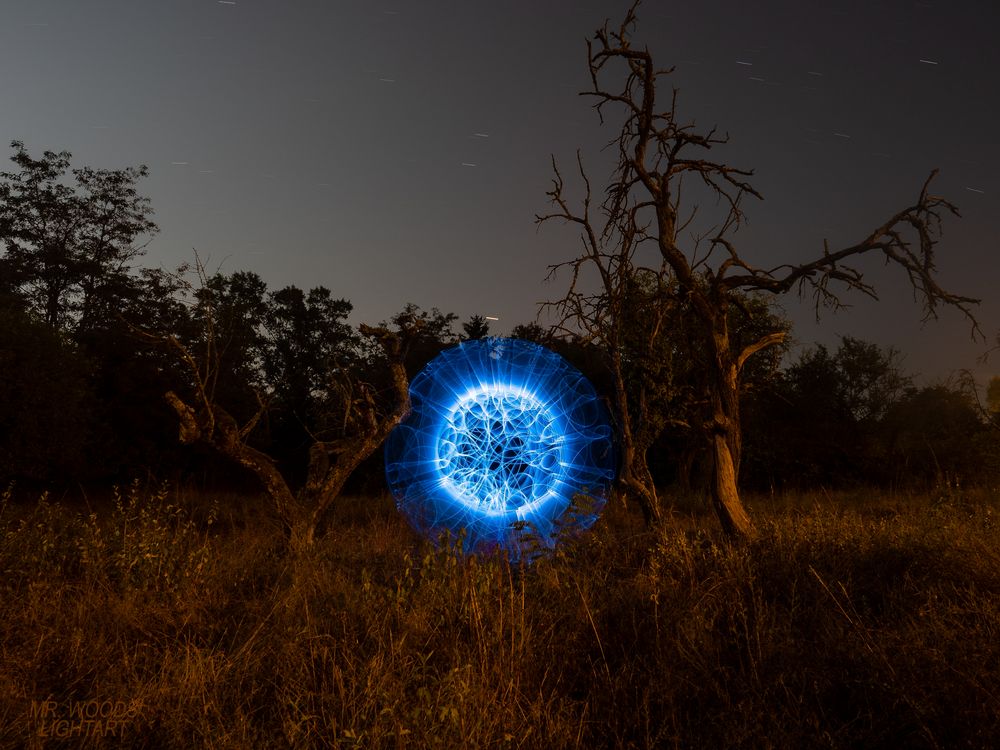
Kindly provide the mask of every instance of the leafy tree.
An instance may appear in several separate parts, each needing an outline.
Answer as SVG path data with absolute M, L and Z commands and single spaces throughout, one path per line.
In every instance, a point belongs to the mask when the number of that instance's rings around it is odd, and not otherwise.
M 489 335 L 489 322 L 483 315 L 475 314 L 467 322 L 462 324 L 465 340 L 469 340 L 485 338 Z
M 86 363 L 91 437 L 103 447 L 89 456 L 86 475 L 116 472 L 127 464 L 134 468 L 158 453 L 150 443 L 149 419 L 143 414 L 143 387 L 154 385 L 156 371 L 147 368 L 124 319 L 133 314 L 141 318 L 155 303 L 149 299 L 145 276 L 131 268 L 144 249 L 141 240 L 156 233 L 148 199 L 139 195 L 135 186 L 147 173 L 145 166 L 115 170 L 86 167 L 70 170 L 70 153 L 45 151 L 40 158 L 33 158 L 20 141 L 13 141 L 15 170 L 0 173 L 0 308 L 24 312 L 42 324 L 67 335 L 62 347 L 74 350 L 77 363 Z M 57 406 L 63 400 L 58 379 L 42 379 L 33 391 L 47 384 L 56 389 L 48 396 Z M 67 372 L 79 372 L 79 368 L 69 367 Z
M 122 318 L 133 327 L 144 327 L 156 331 L 171 332 L 187 342 L 194 342 L 197 336 L 197 316 L 193 314 L 187 299 L 188 285 L 183 278 L 188 269 L 184 265 L 175 272 L 168 272 L 161 269 L 142 268 L 138 270 L 136 282 L 139 292 L 137 296 L 128 302 L 122 311 Z M 154 350 L 147 348 L 144 352 L 151 354 Z
M 783 404 L 773 406 L 774 424 L 770 431 L 781 446 L 781 455 L 776 457 L 775 464 L 781 483 L 793 483 L 800 486 L 841 485 L 847 477 L 855 478 L 859 468 L 855 462 L 859 442 L 858 425 L 847 399 L 849 387 L 845 382 L 836 354 L 832 354 L 824 345 L 803 353 L 783 374 Z
M 886 415 L 886 429 L 889 441 L 889 458 L 896 471 L 896 483 L 904 484 L 922 480 L 926 484 L 937 483 L 945 479 L 959 479 L 967 482 L 981 478 L 989 457 L 982 452 L 993 446 L 974 439 L 985 431 L 974 400 L 969 393 L 944 383 L 919 389 L 910 388 L 904 397 L 890 408 Z
M 836 356 L 836 364 L 840 374 L 845 404 L 854 419 L 860 423 L 876 422 L 882 419 L 891 405 L 901 397 L 905 389 L 911 386 L 911 379 L 900 371 L 901 354 L 893 346 L 884 350 L 875 344 L 844 335 L 841 340 Z
M 778 377 L 747 398 L 746 409 L 748 420 L 756 427 L 747 436 L 746 453 L 749 484 L 766 487 L 789 486 L 841 486 L 860 483 L 883 483 L 888 481 L 887 468 L 890 460 L 884 434 L 884 417 L 911 386 L 911 379 L 899 370 L 899 354 L 893 347 L 885 348 L 850 337 L 843 337 L 834 353 L 822 345 L 806 351 Z
M 782 294 L 794 289 L 812 288 L 818 306 L 840 307 L 840 293 L 853 290 L 875 297 L 876 292 L 853 262 L 863 256 L 877 256 L 902 269 L 924 303 L 925 316 L 934 317 L 940 304 L 956 307 L 966 315 L 978 332 L 970 306 L 978 301 L 946 292 L 936 280 L 934 256 L 942 212 L 957 212 L 953 204 L 928 192 L 933 172 L 913 204 L 891 215 L 886 222 L 858 241 L 836 251 L 827 247 L 813 260 L 766 269 L 755 267 L 738 252 L 732 236 L 745 219 L 742 203 L 748 197 L 761 197 L 748 180 L 754 173 L 705 158 L 704 152 L 727 141 L 713 130 L 701 133 L 679 119 L 676 88 L 666 105 L 657 101 L 658 82 L 672 71 L 657 69 L 648 49 L 632 46 L 636 4 L 630 9 L 620 27 L 611 31 L 606 23 L 588 45 L 588 64 L 597 113 L 620 112 L 625 120 L 614 142 L 619 159 L 603 195 L 599 219 L 593 215 L 591 188 L 578 155 L 585 190 L 581 210 L 570 209 L 558 168 L 549 195 L 556 210 L 538 220 L 562 219 L 580 226 L 585 251 L 575 262 L 564 314 L 586 325 L 620 317 L 626 283 L 636 273 L 638 248 L 653 247 L 658 255 L 657 272 L 674 302 L 689 306 L 702 325 L 695 330 L 708 359 L 707 428 L 713 459 L 712 502 L 725 532 L 746 537 L 754 530 L 740 497 L 737 482 L 743 441 L 740 408 L 741 383 L 748 360 L 759 352 L 785 341 L 785 332 L 773 332 L 744 344 L 733 339 L 731 312 L 743 293 Z M 699 181 L 726 209 L 726 218 L 689 246 L 681 237 L 694 217 L 682 212 L 680 185 L 686 176 Z M 608 297 L 604 314 L 593 306 L 578 307 L 581 269 L 595 270 Z M 618 70 L 618 81 L 606 82 L 610 70 Z M 607 341 L 613 350 L 620 342 Z
M 331 371 L 349 366 L 357 355 L 358 335 L 346 321 L 352 309 L 351 303 L 345 299 L 335 299 L 326 287 L 317 287 L 306 292 L 292 285 L 269 294 L 269 301 L 265 322 L 267 353 L 264 360 L 264 371 L 278 403 L 306 422 L 316 397 L 327 389 L 327 377 Z
M 193 298 L 191 337 L 178 339 L 207 364 L 204 378 L 209 397 L 225 404 L 235 419 L 245 420 L 258 411 L 261 400 L 268 392 L 264 365 L 268 355 L 268 343 L 264 329 L 269 309 L 267 284 L 257 273 L 249 271 L 238 271 L 227 275 L 218 272 L 205 278 L 196 288 L 189 287 L 188 291 Z
M 545 346 L 550 345 L 552 341 L 552 334 L 550 330 L 544 328 L 535 322 L 515 325 L 511 331 L 510 336 L 516 338 L 527 340 Z
M 342 397 L 339 389 L 349 385 L 358 368 L 360 340 L 358 334 L 346 321 L 353 307 L 347 299 L 334 299 L 329 289 L 318 287 L 305 292 L 294 285 L 269 293 L 264 328 L 266 340 L 263 367 L 271 409 L 269 421 L 275 454 L 285 462 L 290 477 L 300 476 L 305 469 L 308 446 L 319 436 L 338 431 L 342 425 L 336 422 L 339 411 L 332 405 Z
M 458 316 L 452 313 L 442 313 L 435 307 L 429 312 L 409 302 L 401 312 L 391 318 L 391 326 L 383 322 L 381 328 L 394 328 L 401 332 L 401 344 L 406 371 L 409 378 L 413 377 L 432 359 L 445 348 L 459 342 L 453 330 L 454 323 L 458 320 Z M 371 353 L 377 358 L 380 354 L 376 351 Z
M 74 186 L 65 184 L 71 153 L 45 151 L 40 159 L 31 158 L 21 141 L 13 141 L 15 172 L 0 172 L 0 240 L 4 245 L 4 285 L 22 298 L 28 308 L 54 327 L 87 329 L 107 321 L 125 299 L 135 294 L 129 264 L 142 253 L 143 245 L 136 244 L 139 237 L 153 235 L 158 229 L 149 217 L 152 212 L 148 199 L 136 193 L 136 182 L 149 173 L 145 166 L 115 170 L 84 168 L 72 170 Z

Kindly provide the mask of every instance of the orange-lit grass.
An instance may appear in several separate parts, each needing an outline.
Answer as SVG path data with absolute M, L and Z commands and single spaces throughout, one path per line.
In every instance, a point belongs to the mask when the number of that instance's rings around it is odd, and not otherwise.
M 11 747 L 43 744 L 30 717 L 32 701 L 123 701 L 133 713 L 123 727 L 124 745 L 140 747 L 642 747 L 989 746 L 1000 733 L 1000 516 L 996 495 L 946 489 L 928 496 L 817 493 L 749 501 L 760 532 L 753 542 L 734 548 L 718 538 L 712 518 L 689 503 L 656 531 L 645 531 L 635 516 L 614 502 L 593 531 L 525 571 L 497 559 L 475 559 L 419 542 L 396 514 L 388 498 L 346 498 L 314 553 L 292 561 L 284 557 L 281 535 L 256 498 L 130 491 L 95 512 L 53 503 L 4 506 L 0 517 L 0 744 Z

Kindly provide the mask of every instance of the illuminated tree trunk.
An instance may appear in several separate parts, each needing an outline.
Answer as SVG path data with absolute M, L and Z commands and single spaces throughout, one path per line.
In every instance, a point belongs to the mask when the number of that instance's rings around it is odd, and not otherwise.
M 723 306 L 722 314 L 714 316 L 711 341 L 714 351 L 714 369 L 712 387 L 712 436 L 713 476 L 711 488 L 711 499 L 723 529 L 729 536 L 748 537 L 753 533 L 753 526 L 740 498 L 737 484 L 742 446 L 742 440 L 739 409 L 739 390 L 738 367 L 731 353 L 726 312 Z
M 168 340 L 179 352 L 196 379 L 198 399 L 193 407 L 170 390 L 164 396 L 179 417 L 179 439 L 184 444 L 205 443 L 250 471 L 256 476 L 273 502 L 286 533 L 290 552 L 299 558 L 314 547 L 317 531 L 348 478 L 361 462 L 377 450 L 392 430 L 409 413 L 410 405 L 407 376 L 402 362 L 400 337 L 383 328 L 372 328 L 362 325 L 361 332 L 378 340 L 388 356 L 396 404 L 384 412 L 377 407 L 371 388 L 364 386 L 358 388 L 358 397 L 344 401 L 345 425 L 350 421 L 354 426 L 349 435 L 335 441 L 315 441 L 310 448 L 307 482 L 300 492 L 293 493 L 274 458 L 248 444 L 248 436 L 264 412 L 264 403 L 250 423 L 241 427 L 209 394 L 205 377 L 189 351 L 173 337 Z

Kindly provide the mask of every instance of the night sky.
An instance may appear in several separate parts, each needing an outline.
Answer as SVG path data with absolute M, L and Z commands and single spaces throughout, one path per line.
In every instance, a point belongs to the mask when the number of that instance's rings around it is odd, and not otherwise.
M 3 0 L 0 11 L 0 139 L 5 143 L 20 138 L 35 157 L 44 149 L 72 151 L 75 165 L 114 168 L 145 163 L 151 172 L 139 189 L 151 198 L 160 229 L 142 262 L 171 269 L 198 251 L 211 268 L 256 270 L 274 287 L 323 285 L 354 302 L 354 322 L 385 320 L 407 302 L 468 315 L 498 315 L 497 334 L 535 318 L 538 301 L 560 297 L 566 283 L 543 284 L 547 265 L 572 257 L 580 247 L 574 230 L 551 223 L 536 231 L 534 214 L 546 212 L 552 153 L 570 176 L 574 151 L 581 147 L 595 183 L 604 180 L 607 158 L 599 148 L 616 134 L 617 122 L 602 127 L 580 91 L 588 87 L 585 42 L 606 17 L 619 22 L 628 2 L 360 2 L 305 0 Z M 825 236 L 834 248 L 853 243 L 915 198 L 932 167 L 942 169 L 932 191 L 957 203 L 964 218 L 947 218 L 939 251 L 940 280 L 948 291 L 983 298 L 978 318 L 991 341 L 1000 327 L 1000 307 L 993 294 L 1000 281 L 1000 139 L 1000 5 L 994 0 L 858 2 L 656 2 L 640 7 L 637 41 L 647 43 L 660 66 L 674 65 L 683 119 L 730 132 L 731 143 L 710 155 L 731 165 L 757 170 L 753 181 L 765 201 L 747 203 L 750 224 L 734 237 L 748 261 L 765 267 L 818 255 Z M 905 368 L 927 383 L 969 366 L 982 377 L 1000 371 L 1000 353 L 985 367 L 975 363 L 988 344 L 970 341 L 968 324 L 951 309 L 926 327 L 902 274 L 874 259 L 865 264 L 882 295 L 880 304 L 853 295 L 851 312 L 827 313 L 816 327 L 811 301 L 783 300 L 801 346 L 852 335 L 903 350 Z

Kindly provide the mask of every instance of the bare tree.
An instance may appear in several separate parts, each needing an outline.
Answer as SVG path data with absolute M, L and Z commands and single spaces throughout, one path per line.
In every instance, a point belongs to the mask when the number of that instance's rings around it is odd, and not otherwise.
M 738 347 L 730 333 L 730 310 L 740 304 L 740 295 L 755 292 L 777 295 L 793 290 L 814 292 L 817 316 L 821 307 L 842 308 L 841 294 L 855 290 L 877 300 L 876 291 L 853 262 L 874 255 L 902 269 L 922 302 L 926 319 L 936 317 L 940 304 L 955 307 L 970 321 L 974 336 L 980 330 L 970 307 L 979 301 L 944 291 L 936 279 L 934 252 L 943 212 L 959 213 L 953 204 L 928 192 L 935 169 L 922 187 L 915 203 L 901 210 L 856 243 L 832 252 L 825 242 L 821 255 L 802 264 L 785 264 L 766 270 L 752 266 L 737 250 L 731 235 L 744 223 L 743 198 L 760 196 L 748 181 L 754 173 L 704 158 L 704 153 L 729 140 L 712 129 L 703 134 L 680 122 L 677 111 L 678 91 L 675 87 L 665 109 L 656 99 L 658 81 L 674 69 L 656 69 L 649 49 L 633 47 L 631 37 L 636 21 L 636 1 L 617 30 L 605 24 L 588 43 L 588 61 L 595 107 L 603 122 L 606 109 L 625 112 L 619 135 L 609 144 L 617 149 L 618 159 L 600 206 L 600 220 L 593 216 L 591 187 L 579 163 L 585 189 L 582 210 L 571 210 L 558 169 L 549 195 L 557 210 L 537 220 L 564 219 L 582 227 L 584 254 L 569 263 L 573 271 L 570 291 L 560 303 L 566 321 L 590 331 L 608 331 L 605 345 L 615 347 L 614 319 L 622 314 L 624 282 L 636 274 L 635 253 L 645 242 L 655 246 L 661 267 L 647 270 L 670 282 L 664 304 L 688 304 L 701 322 L 701 338 L 708 355 L 707 411 L 703 424 L 710 441 L 713 467 L 712 501 L 723 528 L 729 535 L 746 536 L 754 529 L 736 488 L 742 446 L 739 401 L 741 373 L 750 356 L 784 341 L 785 332 L 773 332 Z M 695 215 L 681 216 L 681 185 L 686 177 L 699 181 L 725 208 L 725 219 L 686 249 L 679 238 Z M 600 274 L 603 310 L 586 309 L 586 296 L 579 293 L 581 273 L 588 266 Z M 605 80 L 616 75 L 625 79 L 615 86 Z
M 202 442 L 252 472 L 262 484 L 285 528 L 293 554 L 303 553 L 313 546 L 317 529 L 350 476 L 360 463 L 375 452 L 410 409 L 408 381 L 404 367 L 400 336 L 386 327 L 360 326 L 360 333 L 375 341 L 385 355 L 392 391 L 388 408 L 380 405 L 374 388 L 343 367 L 330 372 L 328 408 L 336 412 L 337 437 L 329 439 L 314 435 L 310 446 L 306 480 L 300 489 L 293 490 L 274 458 L 250 444 L 250 435 L 268 411 L 268 394 L 256 387 L 258 409 L 244 424 L 239 424 L 215 396 L 221 360 L 210 295 L 202 295 L 201 303 L 208 307 L 202 317 L 204 330 L 200 339 L 201 351 L 194 352 L 176 336 L 141 332 L 143 336 L 171 348 L 185 365 L 191 382 L 191 394 L 186 400 L 171 389 L 164 396 L 178 416 L 180 442 L 187 444 Z M 208 279 L 199 260 L 197 269 L 203 290 Z
M 655 348 L 657 339 L 667 317 L 676 313 L 677 303 L 666 290 L 669 279 L 665 269 L 638 268 L 634 262 L 641 233 L 636 223 L 635 213 L 615 223 L 606 215 L 603 227 L 597 227 L 592 217 L 592 192 L 579 152 L 576 162 L 586 191 L 581 213 L 575 215 L 564 196 L 564 181 L 553 158 L 554 186 L 547 194 L 558 209 L 555 213 L 535 217 L 538 224 L 558 217 L 580 225 L 584 253 L 577 258 L 550 266 L 549 280 L 562 270 L 570 270 L 571 278 L 567 295 L 557 302 L 543 304 L 543 308 L 555 308 L 557 315 L 556 330 L 563 334 L 581 338 L 581 343 L 596 345 L 606 353 L 614 387 L 614 407 L 621 452 L 618 485 L 625 493 L 638 501 L 647 523 L 658 521 L 660 514 L 660 504 L 647 460 L 647 451 L 656 435 L 633 422 L 633 414 L 646 412 L 644 388 L 634 397 L 626 381 L 626 347 L 634 355 L 648 359 Z M 594 290 L 586 282 L 588 270 L 596 271 L 599 281 Z M 644 325 L 635 327 L 636 319 L 641 319 Z

